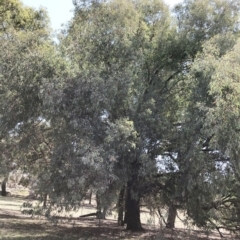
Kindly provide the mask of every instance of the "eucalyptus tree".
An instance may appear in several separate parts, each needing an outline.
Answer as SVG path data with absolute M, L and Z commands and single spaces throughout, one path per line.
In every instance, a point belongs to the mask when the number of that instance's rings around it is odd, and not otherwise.
M 104 162 L 106 166 L 111 162 L 112 169 L 106 169 L 105 175 L 109 174 L 114 178 L 116 187 L 125 186 L 127 190 L 126 209 L 127 229 L 141 230 L 139 202 L 141 198 L 151 192 L 157 176 L 163 176 L 164 185 L 158 184 L 158 191 L 162 190 L 167 197 L 167 205 L 174 206 L 174 202 L 184 202 L 190 195 L 194 196 L 193 191 L 189 192 L 184 186 L 191 190 L 198 179 L 194 177 L 201 164 L 198 160 L 193 161 L 191 156 L 197 155 L 199 149 L 195 146 L 198 139 L 190 126 L 186 127 L 187 121 L 194 121 L 193 116 L 188 115 L 187 104 L 184 94 L 191 94 L 186 85 L 191 65 L 196 53 L 202 49 L 202 44 L 216 34 L 224 34 L 228 32 L 237 32 L 236 22 L 238 2 L 230 2 L 210 1 L 203 4 L 198 1 L 187 1 L 182 5 L 176 7 L 175 12 L 178 25 L 174 25 L 168 9 L 162 1 L 124 1 L 75 1 L 75 16 L 62 36 L 61 43 L 61 48 L 66 57 L 76 70 L 76 79 L 66 81 L 62 93 L 56 91 L 53 100 L 46 97 L 46 101 L 58 103 L 52 108 L 52 113 L 56 118 L 55 122 L 63 121 L 62 133 L 67 141 L 56 153 L 56 157 L 65 155 L 66 151 L 61 150 L 68 144 L 71 158 L 82 166 L 84 158 L 84 164 L 90 164 L 93 160 L 92 155 L 96 150 L 95 160 Z M 179 172 L 170 174 L 157 174 L 156 157 L 160 155 L 168 155 L 178 167 Z M 220 21 L 216 20 L 222 8 L 226 8 Z M 85 179 L 90 179 L 91 169 L 85 172 Z M 78 174 L 82 173 L 79 169 L 73 182 L 78 182 Z M 166 158 L 162 158 L 162 165 L 168 166 Z M 170 220 L 174 223 L 175 209 Z M 105 172 L 102 167 L 98 172 Z M 62 161 L 68 157 L 64 156 Z
M 167 182 L 171 183 L 167 190 L 161 191 L 163 196 L 162 202 L 171 206 L 175 205 L 174 209 L 180 208 L 187 209 L 189 216 L 193 218 L 197 224 L 202 225 L 206 223 L 206 219 L 210 220 L 206 215 L 206 209 L 210 209 L 210 203 L 216 196 L 213 191 L 215 180 L 212 180 L 212 184 L 207 185 L 206 176 L 214 171 L 217 175 L 220 171 L 216 169 L 215 162 L 222 164 L 222 162 L 228 163 L 228 158 L 221 152 L 212 152 L 208 151 L 208 144 L 212 137 L 210 133 L 206 132 L 202 132 L 206 116 L 204 111 L 199 111 L 199 105 L 204 102 L 204 104 L 211 104 L 211 98 L 208 93 L 209 87 L 209 79 L 215 69 L 209 61 L 203 57 L 198 62 L 199 67 L 205 62 L 205 72 L 196 72 L 196 78 L 191 77 L 196 65 L 193 61 L 201 53 L 206 41 L 213 38 L 216 46 L 218 44 L 218 50 L 220 56 L 226 53 L 234 44 L 239 34 L 238 20 L 239 18 L 239 1 L 186 1 L 176 6 L 174 10 L 177 22 L 179 36 L 185 38 L 185 42 L 181 45 L 184 50 L 188 54 L 188 58 L 185 63 L 188 70 L 181 73 L 183 80 L 181 83 L 181 89 L 177 95 L 179 106 L 178 122 L 175 126 L 175 130 L 168 138 L 165 151 L 163 155 L 174 166 Z M 169 220 L 167 224 L 173 227 L 176 214 L 172 214 L 173 218 Z M 200 209 L 200 199 L 204 199 L 205 202 Z M 190 87 L 194 84 L 194 90 Z
M 223 65 L 227 65 L 226 56 L 229 56 L 237 47 L 233 48 L 238 40 L 238 29 L 234 27 L 234 31 L 229 27 L 228 31 L 219 33 L 203 44 L 202 47 L 203 51 L 197 54 L 189 72 L 185 74 L 185 82 L 188 86 L 183 97 L 185 106 L 182 114 L 178 142 L 173 151 L 175 154 L 170 157 L 177 166 L 178 174 L 172 174 L 174 184 L 169 195 L 176 207 L 186 209 L 188 214 L 198 226 L 213 228 L 227 228 L 233 230 L 239 230 L 237 217 L 234 214 L 238 208 L 233 199 L 237 198 L 236 177 L 232 169 L 234 165 L 233 160 L 225 150 L 229 145 L 226 141 L 222 141 L 220 147 L 215 141 L 219 141 L 227 135 L 221 131 L 221 123 L 217 123 L 213 117 L 212 112 L 216 112 L 215 108 L 220 99 L 216 99 L 216 94 L 212 94 L 212 83 L 214 82 L 216 89 L 219 84 L 216 76 L 221 76 L 223 83 L 228 80 L 221 72 L 227 70 L 219 68 L 219 62 Z M 228 71 L 233 72 L 232 66 L 228 65 Z M 222 110 L 221 116 L 228 118 Z M 211 125 L 209 123 L 210 120 L 216 123 Z M 217 137 L 215 126 L 219 131 Z M 232 118 L 237 121 L 237 116 Z M 237 141 L 237 137 L 233 138 Z
M 238 223 L 238 198 L 239 170 L 237 150 L 238 128 L 237 122 L 238 116 L 237 60 L 238 45 L 237 40 L 239 31 L 237 22 L 239 6 L 239 1 L 186 1 L 175 8 L 175 15 L 171 16 L 168 8 L 161 0 L 81 1 L 74 1 L 75 7 L 74 17 L 60 36 L 59 49 L 51 41 L 45 17 L 39 20 L 37 13 L 28 8 L 21 11 L 11 11 L 22 4 L 0 5 L 8 16 L 22 16 L 23 20 L 19 26 L 14 17 L 1 18 L 4 28 L 0 35 L 0 82 L 1 94 L 0 121 L 1 145 L 6 151 L 5 158 L 17 157 L 25 168 L 39 177 L 39 192 L 50 196 L 50 203 L 47 214 L 56 207 L 59 211 L 78 208 L 90 189 L 96 190 L 101 197 L 104 206 L 109 205 L 118 192 L 122 193 L 126 188 L 126 215 L 127 229 L 142 230 L 140 218 L 140 200 L 151 194 L 169 207 L 168 227 L 174 227 L 177 208 L 187 209 L 188 214 L 199 226 L 216 225 L 218 216 L 224 216 L 222 224 L 229 224 L 231 214 L 235 230 Z M 157 161 L 164 167 L 165 172 L 159 173 Z M 216 167 L 216 162 L 221 163 L 225 162 L 225 169 Z M 35 16 L 32 20 L 25 24 L 29 16 Z M 8 142 L 14 151 L 7 151 Z M 223 115 L 223 111 L 230 111 L 227 117 Z M 233 58 L 234 68 L 230 67 Z
M 79 164 L 87 158 L 91 162 L 91 157 L 84 157 L 97 151 L 96 159 L 101 156 L 103 162 L 108 162 L 112 159 L 113 168 L 111 173 L 115 180 L 117 186 L 126 186 L 127 191 L 126 210 L 127 229 L 141 230 L 140 213 L 140 200 L 146 192 L 147 180 L 157 172 L 155 157 L 160 154 L 159 146 L 166 140 L 169 127 L 176 119 L 177 100 L 174 93 L 178 90 L 179 75 L 186 67 L 187 54 L 181 49 L 181 39 L 177 37 L 176 27 L 172 24 L 170 13 L 166 5 L 161 1 L 122 1 L 106 2 L 96 1 L 86 4 L 76 3 L 76 9 L 74 19 L 69 25 L 67 31 L 62 35 L 61 46 L 62 50 L 68 60 L 74 65 L 78 72 L 76 78 L 65 83 L 65 88 L 59 96 L 54 102 L 58 103 L 53 111 L 63 122 L 63 134 L 68 133 L 68 149 L 73 148 L 71 155 L 78 158 Z M 57 154 L 64 156 L 67 152 L 62 150 L 67 142 Z
M 185 158 L 185 165 L 184 169 L 186 182 L 184 193 L 187 212 L 199 226 L 204 226 L 220 228 L 239 229 L 237 217 L 233 213 L 238 211 L 238 206 L 231 201 L 236 195 L 235 173 L 231 170 L 234 165 L 234 161 L 225 150 L 229 144 L 227 141 L 222 142 L 221 146 L 214 143 L 216 138 L 219 140 L 228 135 L 221 130 L 221 124 L 215 123 L 219 131 L 217 136 L 213 125 L 209 126 L 209 118 L 213 120 L 211 112 L 215 112 L 215 105 L 219 104 L 215 94 L 211 93 L 211 86 L 216 76 L 222 75 L 221 79 L 225 82 L 228 80 L 220 73 L 225 70 L 219 68 L 219 61 L 223 65 L 227 64 L 225 55 L 229 55 L 232 51 L 234 45 L 239 37 L 239 28 L 238 24 L 239 14 L 239 1 L 211 1 L 207 4 L 203 2 L 193 1 L 189 1 L 188 7 L 182 12 L 184 17 L 182 23 L 183 32 L 188 29 L 193 29 L 193 31 L 188 30 L 189 40 L 200 41 L 204 43 L 198 46 L 198 51 L 203 49 L 203 52 L 198 54 L 194 63 L 191 67 L 190 76 L 188 83 L 189 102 L 185 115 L 186 137 L 190 140 L 189 145 L 190 147 Z M 221 112 L 222 116 L 226 117 L 229 115 L 225 112 Z M 228 71 L 231 72 L 235 70 L 229 65 Z M 219 84 L 216 80 L 215 87 Z M 179 10 L 184 8 L 178 7 Z
M 9 30 L 10 28 L 14 28 L 17 31 L 32 31 L 41 29 L 45 29 L 49 27 L 49 18 L 45 10 L 43 9 L 38 10 L 34 10 L 34 9 L 23 5 L 23 3 L 19 0 L 2 0 L 0 4 L 0 32 L 5 32 Z
M 228 0 L 206 0 L 202 1 L 190 0 L 185 0 L 184 2 L 177 5 L 174 9 L 175 14 L 179 33 L 185 38 L 187 46 L 186 50 L 188 51 L 189 56 L 194 58 L 197 52 L 202 50 L 202 46 L 203 42 L 218 34 L 225 34 L 229 32 L 236 33 L 236 35 L 239 31 L 239 27 L 238 23 L 239 19 L 239 12 L 240 2 L 237 0 L 232 1 Z
M 36 10 L 26 7 L 19 1 L 1 1 L 0 5 L 1 11 L 0 19 L 2 27 L 0 31 L 0 91 L 1 106 L 0 109 L 0 138 L 2 151 L 1 152 L 1 171 L 4 165 L 8 167 L 1 173 L 7 177 L 12 162 L 17 162 L 18 166 L 25 168 L 29 166 L 28 171 L 32 169 L 27 160 L 26 155 L 30 155 L 36 148 L 36 154 L 39 153 L 39 145 L 44 144 L 40 137 L 43 133 L 35 134 L 39 128 L 39 123 L 44 120 L 47 121 L 47 116 L 45 116 L 41 96 L 43 89 L 43 84 L 51 79 L 60 77 L 60 70 L 64 76 L 66 67 L 51 39 L 48 17 L 45 10 Z M 35 141 L 36 145 L 32 148 Z
M 238 138 L 239 140 L 238 127 L 239 116 L 238 109 L 238 87 L 239 75 L 238 70 L 239 61 L 238 57 L 239 51 L 239 40 L 228 34 L 225 36 L 219 36 L 209 42 L 205 45 L 203 53 L 197 57 L 193 67 L 192 75 L 195 80 L 195 91 L 201 89 L 205 97 L 198 101 L 195 111 L 198 111 L 200 116 L 198 122 L 202 124 L 199 133 L 203 136 L 207 136 L 208 140 L 204 150 L 208 152 L 206 160 L 210 163 L 212 159 L 223 166 L 217 166 L 214 162 L 212 171 L 208 171 L 208 175 L 204 177 L 205 185 L 212 186 L 208 194 L 210 193 L 211 199 L 206 203 L 204 198 L 199 201 L 200 205 L 209 205 L 206 210 L 202 215 L 205 218 L 203 224 L 209 223 L 219 229 L 224 228 L 234 231 L 239 231 L 239 171 L 238 148 Z M 205 81 L 205 88 L 200 88 L 199 81 Z M 211 158 L 212 154 L 216 156 Z

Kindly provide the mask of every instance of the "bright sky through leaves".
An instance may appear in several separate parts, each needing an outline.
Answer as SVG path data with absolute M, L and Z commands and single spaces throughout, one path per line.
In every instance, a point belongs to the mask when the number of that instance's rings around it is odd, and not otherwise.
M 51 25 L 53 29 L 53 30 L 57 30 L 61 28 L 61 24 L 64 24 L 72 18 L 73 14 L 72 9 L 73 11 L 73 7 L 72 0 L 22 0 L 22 1 L 25 5 L 33 7 L 37 9 L 41 6 L 47 8 L 51 21 Z M 165 2 L 171 7 L 180 2 L 182 1 L 180 0 L 166 0 Z

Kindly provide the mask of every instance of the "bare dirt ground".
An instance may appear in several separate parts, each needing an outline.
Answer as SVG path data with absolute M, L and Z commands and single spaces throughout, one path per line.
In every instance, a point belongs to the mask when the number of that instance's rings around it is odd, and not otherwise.
M 58 224 L 52 223 L 43 217 L 32 217 L 21 213 L 20 209 L 22 205 L 26 200 L 27 191 L 22 190 L 21 195 L 12 194 L 6 197 L 0 197 L 0 240 L 64 240 L 107 239 L 131 239 L 168 240 L 176 240 L 180 239 L 189 240 L 213 240 L 221 239 L 217 232 L 207 233 L 206 231 L 187 229 L 177 223 L 177 228 L 173 230 L 169 230 L 160 227 L 158 223 L 154 223 L 154 221 L 149 221 L 151 218 L 148 212 L 143 211 L 141 217 L 145 231 L 141 232 L 134 232 L 126 231 L 124 227 L 118 227 L 115 214 L 111 216 L 106 220 L 98 220 L 93 217 L 79 218 L 79 215 L 95 211 L 94 205 L 85 204 L 83 208 L 69 217 L 62 216 L 58 216 Z M 231 240 L 240 239 L 229 234 L 224 233 L 224 239 Z

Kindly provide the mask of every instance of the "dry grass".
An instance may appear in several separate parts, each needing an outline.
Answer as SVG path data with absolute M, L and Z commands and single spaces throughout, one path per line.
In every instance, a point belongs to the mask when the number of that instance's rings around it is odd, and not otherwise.
M 146 231 L 134 233 L 126 230 L 122 227 L 117 227 L 116 215 L 112 215 L 106 220 L 99 221 L 93 217 L 83 218 L 79 218 L 79 215 L 85 214 L 91 212 L 95 212 L 94 206 L 86 204 L 83 208 L 67 217 L 63 215 L 57 217 L 59 221 L 57 225 L 47 221 L 44 217 L 34 218 L 28 215 L 23 215 L 19 209 L 25 200 L 25 196 L 10 196 L 6 197 L 0 197 L 0 240 L 61 240 L 106 239 L 133 239 L 172 240 L 178 239 L 193 240 L 220 239 L 219 235 L 215 232 L 208 236 L 207 236 L 206 232 L 198 230 L 187 229 L 177 224 L 178 228 L 174 229 L 173 231 L 162 228 L 160 228 L 157 220 L 147 212 L 143 210 L 142 217 L 143 225 Z M 231 240 L 232 239 L 237 239 L 225 233 L 225 239 Z

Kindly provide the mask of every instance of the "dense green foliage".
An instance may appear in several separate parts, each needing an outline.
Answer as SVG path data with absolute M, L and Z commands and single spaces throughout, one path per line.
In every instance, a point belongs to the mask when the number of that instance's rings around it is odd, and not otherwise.
M 2 157 L 1 172 L 5 174 L 10 163 L 14 161 L 26 172 L 32 174 L 38 183 L 38 193 L 42 196 L 49 195 L 48 214 L 55 208 L 62 210 L 77 209 L 90 190 L 97 193 L 103 208 L 117 202 L 117 195 L 125 191 L 125 210 L 127 229 L 141 230 L 140 211 L 140 202 L 144 201 L 157 209 L 167 206 L 169 210 L 167 227 L 173 227 L 177 209 L 186 210 L 188 217 L 197 225 L 201 227 L 236 230 L 240 229 L 239 187 L 240 183 L 239 146 L 239 48 L 239 1 L 213 0 L 198 1 L 188 0 L 176 6 L 172 15 L 166 4 L 160 0 L 150 0 L 74 1 L 75 8 L 74 17 L 59 36 L 59 44 L 56 45 L 51 41 L 46 13 L 42 10 L 37 11 L 23 6 L 19 1 L 3 1 L 0 5 L 0 19 L 1 23 L 0 42 L 0 130 Z M 122 205 L 118 199 L 118 206 Z
M 18 31 L 33 31 L 41 29 L 44 29 L 48 28 L 48 23 L 49 21 L 48 16 L 45 10 L 41 9 L 37 11 L 31 8 L 24 6 L 23 5 L 20 1 L 16 0 L 2 0 L 0 6 L 0 30 L 1 32 L 5 32 L 9 30 L 11 28 L 13 28 Z

